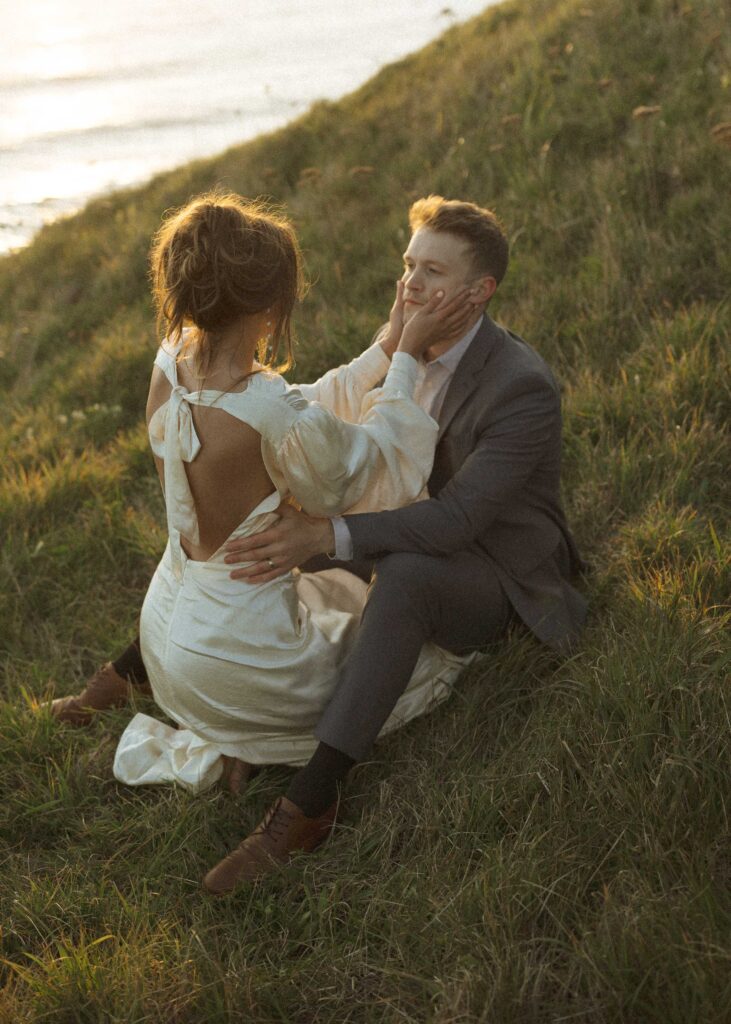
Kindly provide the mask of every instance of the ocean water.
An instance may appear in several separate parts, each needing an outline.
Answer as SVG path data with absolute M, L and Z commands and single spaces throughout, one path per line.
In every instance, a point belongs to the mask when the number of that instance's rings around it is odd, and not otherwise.
M 334 99 L 356 88 L 383 65 L 421 47 L 451 25 L 483 11 L 489 0 L 392 0 L 95 0 L 0 0 L 0 253 L 26 244 L 43 223 L 79 209 L 92 195 L 144 181 L 157 172 L 225 148 L 287 123 L 320 98 Z

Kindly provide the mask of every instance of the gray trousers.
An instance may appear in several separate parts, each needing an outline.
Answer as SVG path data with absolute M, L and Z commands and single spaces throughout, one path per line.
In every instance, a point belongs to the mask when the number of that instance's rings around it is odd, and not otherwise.
M 414 553 L 392 553 L 374 562 L 337 562 L 317 558 L 302 568 L 310 572 L 339 566 L 371 582 L 355 645 L 343 667 L 334 693 L 314 731 L 316 738 L 360 761 L 364 759 L 409 681 L 424 643 L 429 640 L 455 653 L 465 655 L 498 639 L 506 630 L 514 612 L 492 568 L 471 553 L 461 552 L 443 558 Z

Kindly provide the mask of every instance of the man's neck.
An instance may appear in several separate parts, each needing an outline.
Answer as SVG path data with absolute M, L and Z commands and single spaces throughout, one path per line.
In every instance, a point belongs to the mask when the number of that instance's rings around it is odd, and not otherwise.
M 427 363 L 431 362 L 438 358 L 446 352 L 458 345 L 483 317 L 485 310 L 480 310 L 477 316 L 472 319 L 459 338 L 433 343 L 423 354 L 423 360 Z

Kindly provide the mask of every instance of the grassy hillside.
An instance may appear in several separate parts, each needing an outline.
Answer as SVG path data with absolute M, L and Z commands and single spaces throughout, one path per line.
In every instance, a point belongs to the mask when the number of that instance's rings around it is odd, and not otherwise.
M 2 393 L 0 516 L 1 786 L 0 1021 L 111 1021 L 450 1022 L 723 1022 L 731 1020 L 731 836 L 729 826 L 729 488 L 731 212 L 731 21 L 727 6 L 715 0 L 515 0 L 451 30 L 425 50 L 387 68 L 343 102 L 321 104 L 284 130 L 94 203 L 79 215 L 45 229 L 28 249 L 0 261 L 0 386 Z M 284 202 L 303 238 L 313 287 L 300 312 L 297 379 L 306 380 L 361 349 L 388 309 L 405 239 L 408 202 L 431 191 L 494 206 L 512 236 L 512 267 L 491 312 L 541 350 L 558 374 L 565 392 L 565 498 L 570 521 L 591 564 L 592 617 L 580 652 L 560 663 L 521 633 L 465 676 L 449 703 L 385 742 L 350 778 L 343 826 L 322 854 L 296 863 L 269 885 L 215 905 L 198 890 L 202 873 L 255 824 L 289 777 L 285 770 L 264 772 L 241 799 L 119 787 L 111 776 L 112 752 L 129 713 L 110 714 L 84 734 L 61 729 L 32 706 L 52 686 L 67 693 L 132 635 L 142 595 L 165 541 L 162 507 L 141 417 L 155 341 L 146 283 L 146 248 L 164 210 L 214 183 Z

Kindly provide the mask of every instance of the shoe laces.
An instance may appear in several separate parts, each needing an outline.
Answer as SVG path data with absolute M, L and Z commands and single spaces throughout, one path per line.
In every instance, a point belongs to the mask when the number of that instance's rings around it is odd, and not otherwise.
M 281 805 L 281 796 L 278 801 L 269 808 L 258 830 L 263 834 L 267 834 L 276 839 L 280 839 L 295 816 Z

